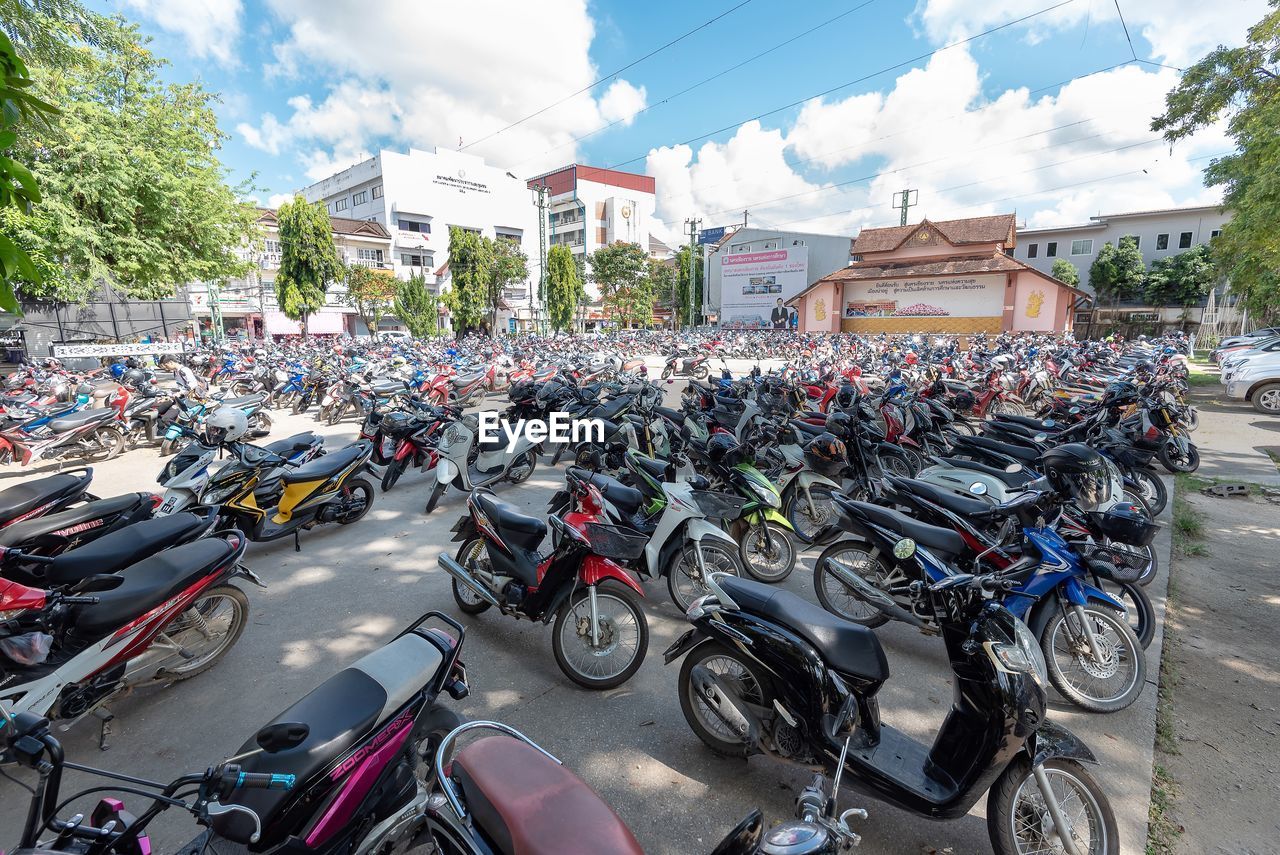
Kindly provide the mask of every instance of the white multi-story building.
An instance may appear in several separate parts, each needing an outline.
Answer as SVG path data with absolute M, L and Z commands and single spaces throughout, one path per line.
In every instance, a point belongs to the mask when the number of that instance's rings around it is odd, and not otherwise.
M 1093 216 L 1088 223 L 1056 227 L 1017 230 L 1015 258 L 1045 273 L 1050 273 L 1054 262 L 1063 257 L 1076 266 L 1080 276 L 1079 287 L 1092 293 L 1089 283 L 1089 269 L 1102 246 L 1109 242 L 1117 246 L 1121 237 L 1134 236 L 1148 268 L 1154 261 L 1208 243 L 1231 217 L 1225 209 L 1215 206 L 1155 210 Z
M 450 226 L 458 226 L 495 239 L 503 238 L 517 242 L 529 259 L 530 280 L 538 281 L 538 211 L 526 182 L 474 155 L 438 148 L 431 152 L 411 148 L 407 153 L 383 150 L 374 156 L 307 187 L 300 192 L 310 201 L 324 201 L 332 216 L 368 220 L 384 225 L 392 240 L 388 261 L 400 279 L 421 272 L 435 288 L 448 285 L 445 267 L 448 259 Z M 526 316 L 532 292 L 527 282 L 508 290 L 504 297 L 514 315 Z M 505 327 L 506 317 L 499 317 L 499 328 Z

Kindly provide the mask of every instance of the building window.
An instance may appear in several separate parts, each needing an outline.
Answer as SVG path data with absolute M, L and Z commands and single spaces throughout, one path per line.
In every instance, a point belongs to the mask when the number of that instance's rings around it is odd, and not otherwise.
M 1038 244 L 1033 243 L 1028 246 L 1027 254 L 1027 258 L 1032 259 L 1037 257 L 1038 253 Z
M 367 191 L 361 191 L 352 195 L 352 206 L 363 204 L 368 201 L 368 195 Z
M 423 259 L 422 255 L 406 254 L 401 254 L 401 264 L 407 266 L 421 267 Z
M 770 249 L 777 249 L 777 241 L 766 241 L 763 245 L 763 249 L 769 250 Z
M 1179 249 L 1187 249 L 1191 247 L 1193 234 L 1192 232 L 1181 232 L 1179 239 Z
M 1135 248 L 1140 249 L 1141 244 L 1141 240 L 1140 236 L 1134 235 L 1126 235 L 1121 238 L 1122 241 L 1127 238 L 1132 240 Z
M 792 246 L 806 246 L 805 240 L 797 239 L 792 241 Z
M 279 240 L 269 239 L 264 240 L 264 248 L 267 253 L 279 254 L 281 251 L 281 245 Z
M 1156 240 L 1156 251 L 1163 251 L 1168 249 L 1169 238 L 1169 234 L 1164 233 L 1162 234 L 1158 234 Z
M 334 207 L 335 211 L 345 211 L 348 207 L 348 201 L 345 197 L 335 200 Z
M 1058 245 L 1057 242 L 1048 242 L 1046 245 L 1046 257 L 1057 257 L 1057 249 Z
M 1221 230 L 1216 229 L 1211 231 L 1211 240 L 1218 237 L 1221 234 Z
M 430 223 L 399 220 L 397 224 L 400 231 L 416 232 L 424 234 L 430 234 L 431 230 Z
M 1071 255 L 1087 255 L 1092 253 L 1092 249 L 1093 243 L 1092 239 L 1082 239 L 1080 240 L 1073 240 L 1071 246 Z
M 377 185 L 372 188 L 372 198 L 377 199 L 382 198 L 383 194 L 383 185 Z
M 383 261 L 383 250 L 379 249 L 357 249 L 357 259 L 364 261 L 372 261 L 380 263 Z

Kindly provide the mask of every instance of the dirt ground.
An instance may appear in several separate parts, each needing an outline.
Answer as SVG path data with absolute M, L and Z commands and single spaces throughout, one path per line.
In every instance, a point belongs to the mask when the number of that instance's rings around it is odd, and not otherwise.
M 1182 554 L 1175 554 L 1166 627 L 1166 688 L 1172 675 L 1172 715 L 1162 720 L 1155 761 L 1172 781 L 1172 796 L 1165 818 L 1175 831 L 1163 841 L 1154 833 L 1148 852 L 1199 853 L 1274 853 L 1280 850 L 1280 672 L 1276 652 L 1280 647 L 1280 580 L 1277 576 L 1277 546 L 1280 542 L 1280 505 L 1269 502 L 1255 486 L 1248 498 L 1212 498 L 1186 490 L 1186 502 L 1203 523 L 1203 539 Z

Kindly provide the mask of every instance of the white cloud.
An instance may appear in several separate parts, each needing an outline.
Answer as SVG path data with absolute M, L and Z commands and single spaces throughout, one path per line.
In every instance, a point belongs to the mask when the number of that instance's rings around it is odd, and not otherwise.
M 271 195 L 267 202 L 267 207 L 274 209 L 279 207 L 283 204 L 292 200 L 295 194 L 290 193 L 277 193 Z
M 123 0 L 127 6 L 153 21 L 160 28 L 180 36 L 185 40 L 194 56 L 198 58 L 210 57 L 224 65 L 236 65 L 235 44 L 241 33 L 242 0 Z
M 1248 28 L 1262 18 L 1267 10 L 1268 0 L 1220 0 L 1216 2 L 1201 0 L 1124 0 L 1121 6 L 1131 35 L 1136 38 L 1139 34 L 1151 44 L 1153 57 L 1178 66 L 1188 65 L 1220 44 L 1241 44 Z M 1041 0 L 918 0 L 915 16 L 930 39 L 939 43 L 962 38 L 1038 11 L 1051 4 Z M 1121 26 L 1114 3 L 1077 1 L 1021 24 L 1034 44 L 1058 30 L 1086 25 L 1092 28 Z
M 627 125 L 645 104 L 646 91 L 622 79 L 570 99 L 499 134 L 495 132 L 594 82 L 600 73 L 587 54 L 596 30 L 584 0 L 553 0 L 522 4 L 484 0 L 434 6 L 427 16 L 419 0 L 391 0 L 362 4 L 318 4 L 308 0 L 268 0 L 268 5 L 288 35 L 272 47 L 275 60 L 265 71 L 283 81 L 312 77 L 333 82 L 319 104 L 304 95 L 289 101 L 293 112 L 284 119 L 265 114 L 257 126 L 245 124 L 237 128 L 247 143 L 274 154 L 291 147 L 308 152 L 301 157 L 311 177 L 326 163 L 336 163 L 383 142 L 399 145 L 457 147 L 459 139 L 495 164 L 510 168 L 519 161 L 522 174 L 561 164 L 577 154 L 572 139 L 614 120 Z M 554 51 L 549 52 L 547 40 L 530 34 L 554 32 Z

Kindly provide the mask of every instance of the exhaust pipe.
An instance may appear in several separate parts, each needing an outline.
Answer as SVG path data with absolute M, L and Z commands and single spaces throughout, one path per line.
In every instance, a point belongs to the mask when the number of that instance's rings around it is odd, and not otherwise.
M 482 585 L 464 568 L 455 560 L 447 555 L 443 554 L 438 557 L 438 565 L 456 579 L 466 585 L 468 589 L 491 605 L 502 609 L 501 605 L 494 595 Z

